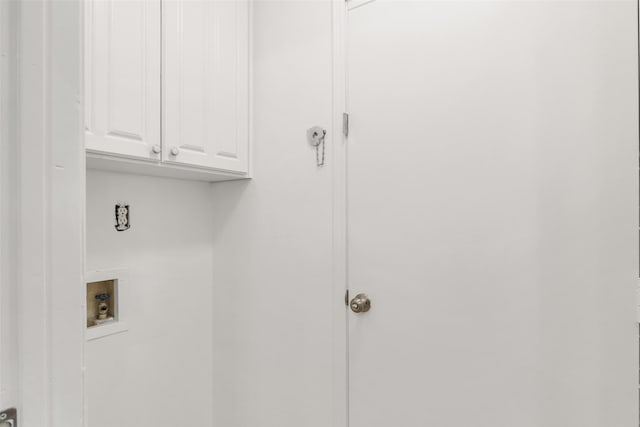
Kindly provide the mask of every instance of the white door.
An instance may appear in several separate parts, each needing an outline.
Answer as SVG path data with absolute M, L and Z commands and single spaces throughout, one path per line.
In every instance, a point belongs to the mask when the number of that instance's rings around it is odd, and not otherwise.
M 166 0 L 163 4 L 163 161 L 243 173 L 248 171 L 249 100 L 249 2 L 245 0 Z
M 161 11 L 159 0 L 90 0 L 85 3 L 85 109 L 86 147 L 89 151 L 145 160 L 159 160 L 161 145 L 161 92 L 160 81 L 161 33 L 160 29 Z
M 479 2 L 383 1 L 349 3 L 347 16 L 348 108 L 351 124 L 348 142 L 348 263 L 350 296 L 366 292 L 372 304 L 369 313 L 349 314 L 349 389 L 350 427 L 582 427 L 629 426 L 637 424 L 637 350 L 634 290 L 638 267 L 638 115 L 636 2 L 483 1 Z

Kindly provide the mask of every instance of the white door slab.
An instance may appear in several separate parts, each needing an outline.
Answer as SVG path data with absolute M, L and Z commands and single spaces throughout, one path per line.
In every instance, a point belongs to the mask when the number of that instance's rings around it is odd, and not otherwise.
M 364 291 L 372 300 L 371 312 L 349 315 L 349 398 L 351 427 L 599 427 L 637 424 L 637 334 L 635 320 L 635 285 L 638 272 L 638 115 L 636 3 L 628 2 L 447 2 L 378 0 L 347 11 L 348 108 L 351 127 L 348 142 L 348 279 L 351 296 Z

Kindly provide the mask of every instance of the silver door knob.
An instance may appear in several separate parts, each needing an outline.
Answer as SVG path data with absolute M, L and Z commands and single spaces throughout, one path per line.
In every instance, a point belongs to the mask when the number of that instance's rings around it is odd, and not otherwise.
M 161 146 L 159 145 L 154 145 L 152 148 L 152 152 L 156 154 L 162 153 L 161 152 Z
M 178 147 L 172 147 L 170 151 L 171 155 L 176 156 L 179 154 L 179 150 Z
M 351 310 L 355 313 L 362 313 L 370 311 L 371 304 L 370 299 L 364 293 L 357 294 L 351 301 L 350 306 Z

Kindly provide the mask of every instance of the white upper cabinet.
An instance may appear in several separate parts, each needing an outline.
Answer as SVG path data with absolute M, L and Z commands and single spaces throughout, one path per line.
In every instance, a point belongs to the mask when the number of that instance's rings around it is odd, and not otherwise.
M 249 68 L 249 6 L 247 0 L 164 0 L 163 5 L 163 138 L 164 144 L 163 157 L 165 161 L 246 173 L 248 166 Z
M 169 175 L 200 179 L 221 180 L 248 177 L 249 155 L 249 0 L 86 0 L 86 143 L 89 167 L 150 174 Z
M 86 2 L 85 79 L 85 104 L 86 148 L 91 151 L 141 159 L 158 160 L 160 155 L 161 133 L 160 119 L 161 115 L 161 40 L 160 36 L 161 8 L 159 0 L 94 0 Z M 159 153 L 154 153 L 154 145 Z

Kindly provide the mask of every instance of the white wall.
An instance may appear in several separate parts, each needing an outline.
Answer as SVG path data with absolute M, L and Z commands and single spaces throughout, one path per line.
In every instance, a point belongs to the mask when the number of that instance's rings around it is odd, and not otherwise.
M 306 143 L 306 129 L 316 124 L 329 128 L 331 111 L 331 3 L 327 1 L 258 1 L 254 6 L 254 126 L 253 181 L 208 184 L 89 171 L 87 178 L 87 270 L 128 267 L 131 296 L 128 306 L 130 331 L 87 343 L 87 381 L 89 427 L 190 425 L 196 427 L 250 427 L 327 426 L 331 424 L 332 390 L 331 141 L 327 145 L 327 166 L 317 169 L 314 149 Z M 132 229 L 118 234 L 113 227 L 113 204 L 124 200 L 131 205 Z
M 126 304 L 128 332 L 86 342 L 88 418 L 90 427 L 124 427 L 179 426 L 208 427 L 212 425 L 212 369 L 212 209 L 210 184 L 95 171 L 87 171 L 87 270 L 129 268 L 127 289 L 122 289 L 122 304 Z M 118 233 L 114 227 L 114 204 L 121 201 L 129 203 L 131 210 L 131 230 Z
M 319 170 L 316 166 L 315 150 L 306 143 L 305 130 L 314 125 L 329 127 L 331 120 L 331 1 L 257 1 L 254 6 L 254 72 L 253 181 L 214 184 L 211 191 L 215 206 L 214 253 L 214 425 L 218 427 L 326 427 L 331 425 L 332 395 L 332 276 L 331 256 L 332 168 L 332 140 L 327 141 L 327 165 Z

